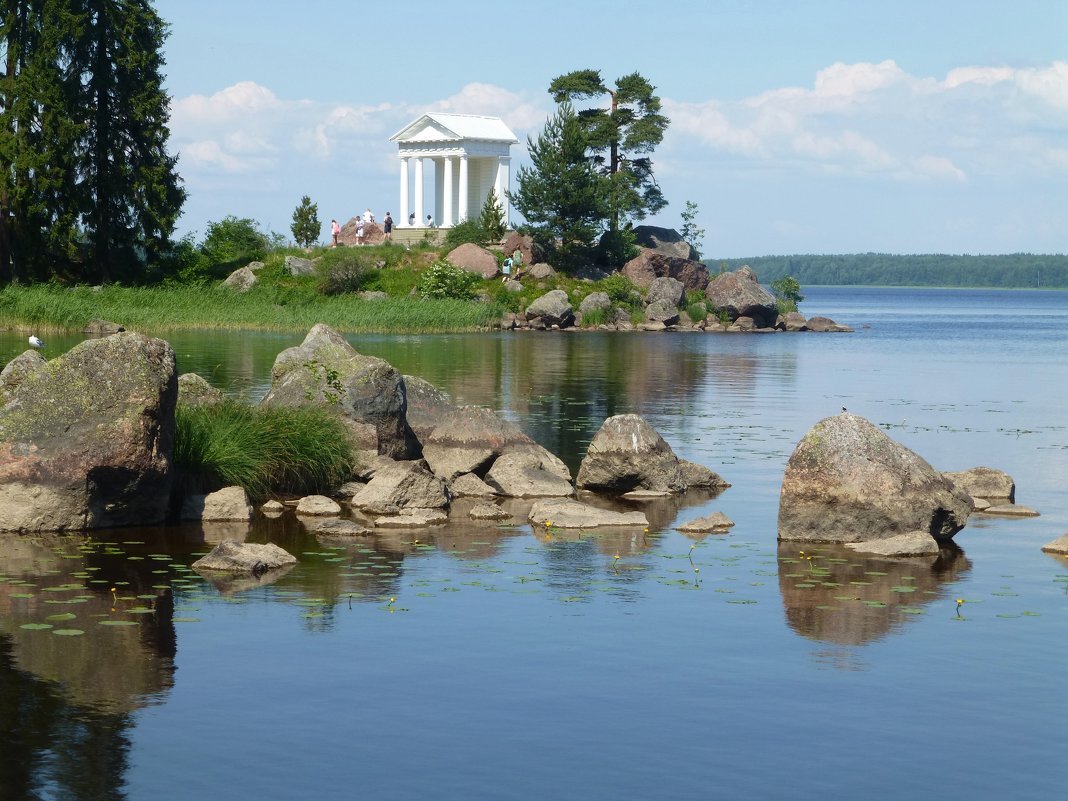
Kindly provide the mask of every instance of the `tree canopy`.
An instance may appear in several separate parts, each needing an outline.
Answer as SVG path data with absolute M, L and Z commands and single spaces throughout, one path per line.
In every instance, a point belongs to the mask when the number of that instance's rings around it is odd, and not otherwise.
M 162 47 L 167 35 L 166 26 L 148 0 L 7 0 L 0 11 L 0 117 L 0 281 L 36 279 L 58 275 L 93 281 L 137 280 L 146 265 L 165 254 L 186 194 L 176 171 L 176 159 L 168 154 L 169 99 L 162 87 Z

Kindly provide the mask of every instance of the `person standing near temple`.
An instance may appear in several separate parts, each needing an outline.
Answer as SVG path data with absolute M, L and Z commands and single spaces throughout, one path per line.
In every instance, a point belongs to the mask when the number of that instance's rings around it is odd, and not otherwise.
M 387 211 L 383 220 L 383 229 L 385 240 L 390 242 L 393 226 L 393 221 L 389 211 Z

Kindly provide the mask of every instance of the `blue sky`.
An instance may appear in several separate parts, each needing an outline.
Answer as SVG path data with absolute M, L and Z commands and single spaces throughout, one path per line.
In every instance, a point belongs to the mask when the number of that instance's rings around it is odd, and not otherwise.
M 180 229 L 202 234 L 208 221 L 234 213 L 287 235 L 293 210 L 304 193 L 318 203 L 320 218 L 345 220 L 369 206 L 379 215 L 398 206 L 398 161 L 388 137 L 428 110 L 501 116 L 521 139 L 513 151 L 513 168 L 526 164 L 525 137 L 537 134 L 554 108 L 546 89 L 554 76 L 581 68 L 599 69 L 608 81 L 637 70 L 655 85 L 672 124 L 654 156 L 656 174 L 670 206 L 648 222 L 678 228 L 685 200 L 697 202 L 706 257 L 845 252 L 1068 253 L 1068 1 L 898 0 L 892 2 L 696 0 L 637 3 L 620 0 L 540 0 L 538 4 L 411 2 L 392 3 L 159 0 L 155 7 L 172 28 L 165 53 L 168 89 L 172 95 L 172 142 L 189 195 Z

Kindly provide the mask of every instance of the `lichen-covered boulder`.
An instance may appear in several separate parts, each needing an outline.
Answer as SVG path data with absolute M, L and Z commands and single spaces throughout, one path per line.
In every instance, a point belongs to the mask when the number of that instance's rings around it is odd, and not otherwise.
M 948 540 L 965 525 L 973 507 L 970 497 L 909 449 L 891 439 L 884 432 L 860 416 L 846 412 L 820 421 L 802 438 L 788 462 L 781 488 L 777 536 L 784 541 L 831 542 L 847 543 L 888 538 L 923 530 L 938 540 Z
M 644 248 L 663 255 L 696 261 L 699 257 L 697 252 L 690 243 L 686 241 L 677 230 L 649 225 L 640 225 L 633 227 L 632 232 L 637 246 Z
M 223 286 L 229 287 L 240 293 L 246 292 L 252 289 L 259 281 L 258 276 L 247 266 L 234 270 L 222 283 Z
M 374 451 L 396 459 L 405 459 L 418 455 L 418 442 L 407 421 L 407 392 L 402 376 L 393 366 L 381 359 L 360 354 L 337 332 L 324 324 L 316 324 L 301 345 L 284 351 L 277 357 L 273 366 L 271 387 L 261 403 L 265 407 L 278 406 L 316 407 L 337 412 L 348 428 L 357 449 Z
M 316 270 L 316 261 L 295 256 L 289 255 L 284 258 L 284 270 L 289 274 L 295 276 L 310 276 L 315 274 Z
M 565 291 L 557 289 L 549 291 L 531 303 L 526 310 L 526 320 L 540 319 L 547 328 L 555 325 L 564 328 L 571 326 L 574 322 L 574 310 Z
M 775 297 L 769 291 L 759 284 L 755 274 L 749 267 L 745 266 L 735 271 L 721 274 L 714 278 L 707 286 L 705 293 L 714 314 L 726 313 L 732 321 L 744 316 L 753 318 L 757 327 L 770 327 L 774 325 L 778 315 Z
M 482 477 L 494 460 L 508 445 L 531 445 L 534 441 L 515 425 L 505 420 L 491 410 L 479 406 L 461 406 L 445 415 L 423 444 L 423 456 L 433 473 L 449 481 L 465 473 L 473 473 Z
M 990 501 L 997 501 L 1006 500 L 1011 503 L 1015 503 L 1015 484 L 1012 477 L 1000 470 L 983 466 L 979 466 L 965 471 L 953 472 L 945 472 L 941 474 L 954 483 L 958 487 L 974 498 L 980 498 Z
M 31 349 L 24 352 L 6 364 L 0 374 L 0 406 L 4 403 L 7 397 L 21 384 L 25 377 L 46 364 L 47 360 L 36 350 Z
M 350 502 L 353 507 L 358 508 L 370 507 L 385 504 L 390 504 L 402 510 L 406 508 L 441 508 L 448 505 L 448 498 L 443 480 L 430 472 L 423 461 L 396 462 L 397 463 L 380 468 L 368 484 L 353 496 Z
M 588 294 L 582 301 L 579 306 L 579 313 L 585 315 L 593 311 L 607 311 L 612 308 L 612 302 L 607 293 L 599 291 Z
M 678 457 L 653 427 L 639 415 L 625 414 L 607 418 L 593 438 L 581 463 L 576 481 L 577 488 L 600 492 L 623 493 L 635 490 L 642 490 L 670 494 L 682 493 L 687 488 Z
M 419 377 L 404 375 L 407 397 L 407 422 L 420 442 L 425 442 L 434 429 L 448 413 L 455 411 L 458 407 L 447 394 L 429 382 Z
M 245 490 L 239 486 L 232 486 L 204 495 L 195 495 L 187 496 L 183 504 L 180 515 L 182 520 L 219 521 L 251 521 L 253 509 Z
M 202 377 L 195 373 L 187 373 L 178 376 L 178 404 L 185 406 L 202 406 L 213 405 L 223 402 L 225 397 L 222 391 L 212 386 Z
M 685 294 L 685 287 L 683 283 L 671 277 L 657 277 L 650 285 L 647 291 L 645 301 L 649 305 L 659 302 L 664 302 L 675 308 L 680 305 Z
M 603 509 L 570 499 L 548 499 L 534 503 L 527 518 L 535 525 L 550 528 L 572 529 L 577 528 L 581 529 L 603 527 L 648 527 L 648 519 L 641 511 L 621 512 Z
M 223 540 L 209 553 L 192 564 L 193 568 L 199 571 L 218 571 L 222 572 L 256 574 L 294 564 L 298 561 L 294 556 L 278 546 L 270 543 L 265 544 L 239 543 L 232 540 Z
M 0 412 L 0 530 L 28 532 L 99 528 L 161 522 L 165 516 L 171 488 L 171 463 L 177 383 L 174 352 L 167 342 L 133 333 L 124 333 L 85 341 L 68 352 L 25 374 L 20 384 L 5 396 Z
M 644 311 L 644 315 L 646 322 L 653 323 L 659 323 L 665 326 L 674 325 L 678 323 L 680 319 L 680 314 L 677 305 L 665 300 L 660 299 L 653 302 L 647 305 Z
M 530 448 L 508 450 L 497 458 L 485 477 L 487 484 L 497 490 L 499 494 L 509 497 L 566 497 L 574 494 L 574 489 L 568 479 L 560 475 L 558 460 L 545 458 L 547 451 Z
M 709 280 L 708 268 L 701 262 L 682 257 L 668 255 L 643 248 L 635 258 L 627 262 L 621 270 L 622 274 L 638 287 L 646 290 L 657 277 L 670 277 L 681 282 L 687 290 L 702 291 L 707 287 Z

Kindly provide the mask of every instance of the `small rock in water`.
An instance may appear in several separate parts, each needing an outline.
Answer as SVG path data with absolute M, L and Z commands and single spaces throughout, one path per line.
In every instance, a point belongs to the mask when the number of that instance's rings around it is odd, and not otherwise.
M 1035 517 L 1039 516 L 1039 512 L 1028 507 L 1014 504 L 1001 504 L 989 506 L 983 510 L 983 514 L 1012 517 Z
M 338 516 L 341 512 L 341 506 L 330 498 L 320 495 L 312 495 L 301 498 L 297 504 L 296 513 L 303 516 Z
M 677 530 L 684 533 L 703 533 L 717 531 L 724 532 L 735 525 L 734 521 L 721 512 L 715 512 L 706 516 L 689 522 L 679 526 Z
M 239 543 L 232 540 L 224 540 L 205 556 L 193 563 L 192 568 L 199 570 L 211 570 L 235 573 L 244 573 L 259 575 L 268 570 L 296 563 L 296 558 L 275 544 L 261 544 Z

